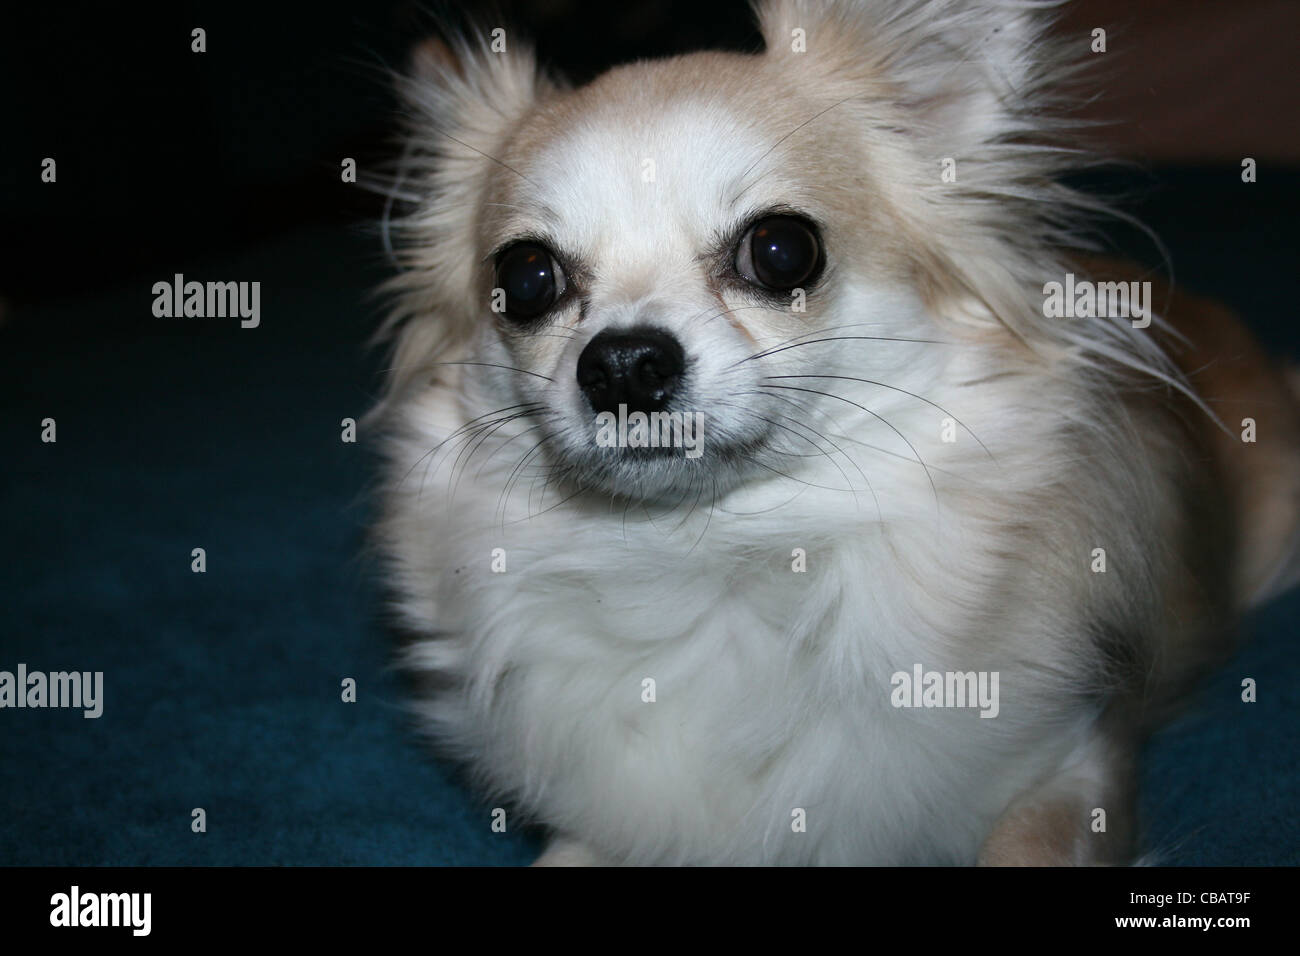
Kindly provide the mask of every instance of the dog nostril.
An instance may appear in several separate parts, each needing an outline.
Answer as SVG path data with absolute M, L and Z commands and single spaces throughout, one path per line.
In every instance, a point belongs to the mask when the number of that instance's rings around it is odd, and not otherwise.
M 651 327 L 601 332 L 589 342 L 579 357 L 577 368 L 578 384 L 594 411 L 618 413 L 619 405 L 626 406 L 627 411 L 651 412 L 660 410 L 668 403 L 685 369 L 685 355 L 677 340 L 666 332 Z
M 655 385 L 670 377 L 674 373 L 661 370 L 659 363 L 654 357 L 648 357 L 642 361 L 638 367 L 638 374 L 643 382 L 649 385 Z

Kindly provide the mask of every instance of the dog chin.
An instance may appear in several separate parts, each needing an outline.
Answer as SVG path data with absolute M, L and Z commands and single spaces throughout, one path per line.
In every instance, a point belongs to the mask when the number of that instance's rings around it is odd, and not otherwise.
M 559 469 L 567 473 L 567 483 L 578 489 L 620 499 L 673 504 L 686 496 L 700 495 L 706 499 L 718 498 L 745 480 L 744 451 L 741 447 L 717 446 L 702 450 L 699 454 L 690 458 L 681 447 L 657 447 L 587 448 L 561 452 Z

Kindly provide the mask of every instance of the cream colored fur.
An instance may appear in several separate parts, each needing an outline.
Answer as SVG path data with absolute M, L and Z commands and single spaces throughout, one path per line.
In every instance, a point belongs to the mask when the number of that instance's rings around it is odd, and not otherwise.
M 1045 38 L 1038 4 L 907 0 L 771 1 L 759 7 L 768 49 L 757 55 L 707 53 L 622 67 L 572 91 L 540 75 L 517 36 L 500 55 L 475 38 L 427 48 L 404 86 L 411 138 L 396 190 L 411 212 L 393 225 L 405 268 L 395 281 L 391 386 L 377 414 L 387 458 L 378 536 L 401 624 L 415 635 L 405 661 L 435 685 L 418 709 L 429 731 L 495 799 L 553 831 L 559 841 L 544 863 L 1104 863 L 1133 852 L 1132 757 L 1152 721 L 1227 644 L 1237 541 L 1217 477 L 1202 467 L 1188 420 L 1204 415 L 1157 333 L 1122 320 L 1044 318 L 1042 285 L 1065 276 L 1085 200 L 1054 183 L 1071 159 L 1068 124 L 1045 119 L 1073 61 Z M 574 380 L 575 359 L 596 332 L 651 320 L 679 337 L 691 362 L 689 402 L 708 416 L 703 457 L 598 465 L 591 452 L 591 417 Z M 799 314 L 719 280 L 706 255 L 737 221 L 769 207 L 798 209 L 821 227 L 828 267 Z M 492 251 L 519 235 L 548 236 L 581 262 L 580 296 L 536 329 L 512 328 L 490 309 Z M 1000 712 L 991 720 L 972 709 L 900 709 L 891 704 L 891 674 L 925 670 L 999 673 Z M 941 179 L 943 159 L 955 160 L 956 183 Z

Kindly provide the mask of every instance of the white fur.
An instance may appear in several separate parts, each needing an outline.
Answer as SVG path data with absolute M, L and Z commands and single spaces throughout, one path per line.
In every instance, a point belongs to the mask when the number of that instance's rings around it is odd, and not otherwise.
M 412 82 L 412 102 L 437 119 L 454 143 L 418 117 L 403 188 L 416 191 L 397 318 L 396 384 L 382 412 L 389 458 L 379 539 L 403 624 L 417 634 L 406 662 L 443 683 L 420 707 L 431 733 L 490 791 L 569 840 L 554 858 L 647 863 L 972 863 L 1007 808 L 1051 780 L 1069 780 L 1081 814 L 1110 797 L 1098 728 L 1131 676 L 1114 672 L 1099 634 L 1120 631 L 1140 666 L 1177 636 L 1158 595 L 1184 571 L 1157 543 L 1173 536 L 1177 458 L 1120 395 L 1133 368 L 1159 381 L 1173 378 L 1158 351 L 1123 323 L 1049 327 L 1039 312 L 1042 282 L 1065 270 L 1043 241 L 1063 241 L 1058 187 L 1037 183 L 1047 154 L 1009 145 L 1033 103 L 1032 20 L 995 4 L 772 4 L 763 13 L 771 51 L 754 67 L 792 78 L 788 96 L 728 78 L 686 94 L 672 87 L 671 66 L 637 65 L 600 85 L 572 110 L 523 55 L 498 65 L 466 45 L 460 65 Z M 592 469 L 590 419 L 571 369 L 593 334 L 650 319 L 676 333 L 692 361 L 688 404 L 707 413 L 703 459 Z M 724 225 L 774 204 L 797 207 L 823 225 L 830 270 L 797 317 L 713 284 L 699 256 Z M 486 252 L 523 229 L 546 231 L 592 266 L 582 314 L 574 303 L 538 336 L 503 334 L 487 309 Z M 1001 712 L 891 707 L 890 675 L 919 663 L 928 670 L 1000 672 Z M 778 63 L 790 23 L 861 55 L 841 63 Z M 783 140 L 794 124 L 860 89 L 872 91 Z M 757 441 L 750 460 L 721 464 L 708 450 Z M 937 182 L 943 149 L 959 154 L 959 186 Z M 529 402 L 540 411 L 500 423 L 490 413 Z M 1089 572 L 1094 547 L 1106 547 L 1112 574 Z M 640 182 L 643 158 L 656 159 L 656 183 Z M 792 571 L 793 549 L 806 551 L 807 573 Z M 505 573 L 491 571 L 495 548 L 504 549 Z M 643 680 L 655 680 L 656 701 L 643 702 Z M 547 132 L 526 135 L 532 115 Z

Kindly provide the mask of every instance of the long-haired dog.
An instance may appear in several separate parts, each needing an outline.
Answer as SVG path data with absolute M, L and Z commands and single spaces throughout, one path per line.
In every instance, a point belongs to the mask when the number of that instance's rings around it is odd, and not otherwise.
M 1134 758 L 1143 737 L 1229 647 L 1234 615 L 1295 580 L 1300 512 L 1300 420 L 1295 393 L 1226 312 L 1081 255 L 1093 202 L 1060 183 L 1077 154 L 1057 101 L 1077 57 L 1046 36 L 1040 4 L 969 0 L 762 0 L 763 53 L 703 53 L 619 67 L 576 89 L 544 75 L 517 37 L 499 31 L 422 46 L 402 87 L 411 129 L 396 191 L 404 199 L 389 389 L 379 409 L 387 461 L 377 536 L 403 625 L 417 634 L 405 660 L 431 683 L 419 712 L 445 752 L 463 760 L 484 789 L 554 835 L 541 863 L 1082 863 L 1126 861 L 1135 850 Z

